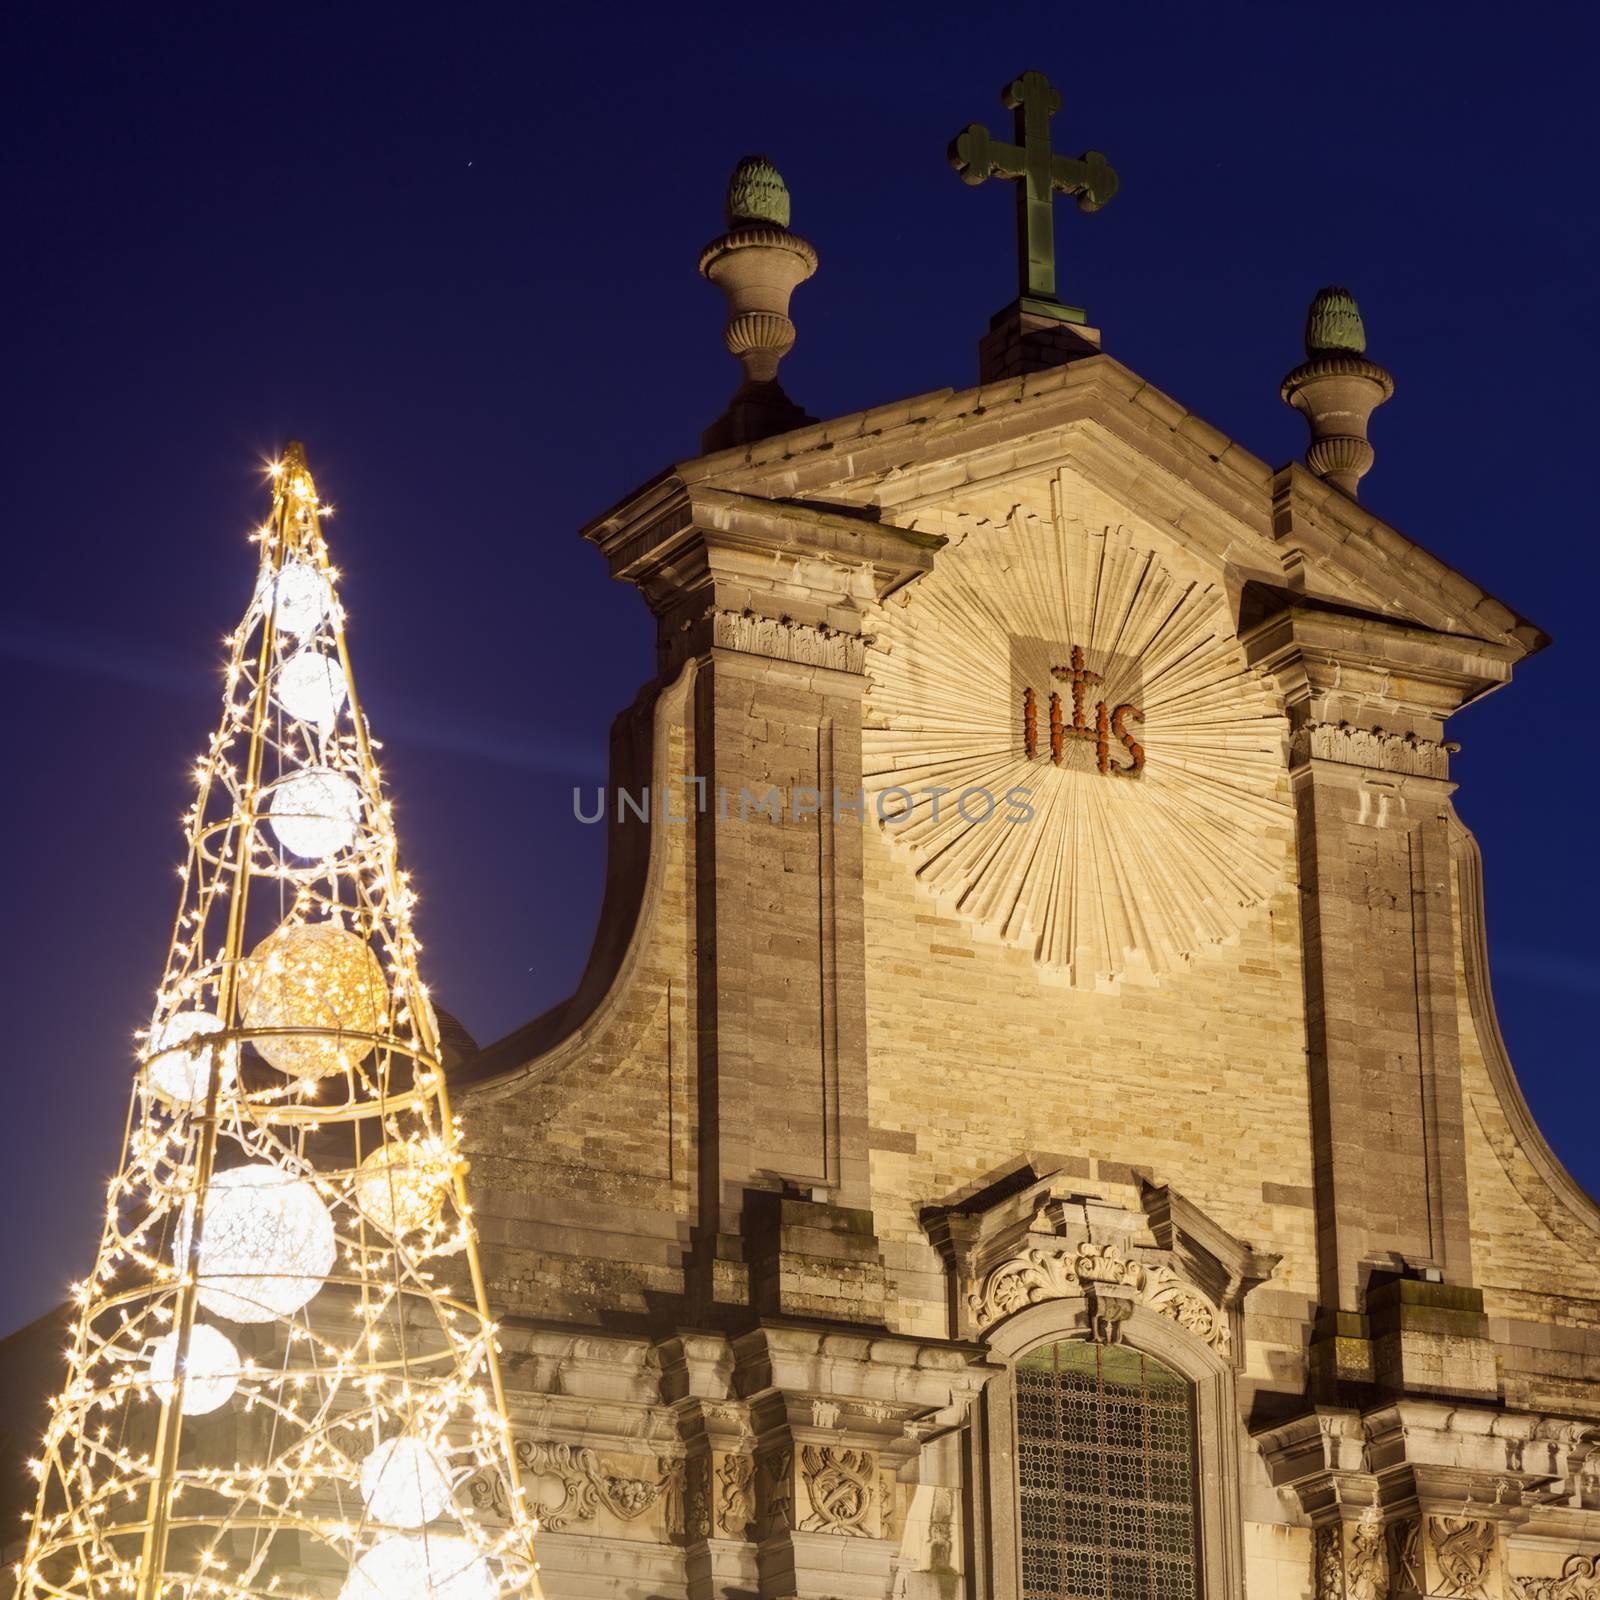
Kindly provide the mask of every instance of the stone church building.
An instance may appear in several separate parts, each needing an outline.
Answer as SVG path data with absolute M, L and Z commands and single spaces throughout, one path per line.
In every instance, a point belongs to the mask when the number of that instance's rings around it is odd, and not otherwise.
M 792 291 L 817 265 L 766 162 L 743 162 L 701 270 L 729 296 L 728 340 L 746 379 L 700 455 L 661 472 L 583 530 L 615 577 L 638 588 L 655 622 L 659 670 L 613 729 L 608 882 L 596 949 L 572 999 L 456 1069 L 491 1293 L 502 1312 L 518 1454 L 543 1523 L 542 1564 L 551 1600 L 790 1596 L 813 1600 L 1600 1600 L 1600 1208 L 1561 1167 L 1530 1117 L 1496 1024 L 1486 963 L 1480 854 L 1452 807 L 1450 719 L 1546 642 L 1540 631 L 1357 502 L 1369 414 L 1391 391 L 1342 292 L 1320 294 L 1286 396 L 1310 423 L 1309 464 L 1270 465 L 1103 352 L 1081 314 L 1054 301 L 1050 191 L 1104 204 L 1117 182 L 1101 157 L 1035 159 L 1048 114 L 1031 75 L 1012 86 L 1018 145 L 969 129 L 951 149 L 964 178 L 1017 177 L 1024 272 L 980 348 L 980 382 L 821 422 L 808 418 L 777 384 Z
M 1282 384 L 1311 431 L 1306 464 L 1269 465 L 1104 352 L 1084 315 L 1055 296 L 1052 196 L 1096 210 L 1118 186 L 1104 157 L 1050 152 L 1051 87 L 1032 73 L 1008 87 L 1016 143 L 972 126 L 950 148 L 963 179 L 1017 182 L 1019 290 L 979 345 L 979 382 L 819 422 L 782 390 L 791 295 L 818 267 L 770 163 L 743 161 L 700 271 L 728 297 L 726 340 L 744 379 L 698 456 L 661 472 L 583 530 L 615 577 L 638 588 L 656 627 L 658 672 L 615 721 L 605 807 L 611 849 L 598 941 L 570 1001 L 481 1052 L 458 1033 L 448 1054 L 525 1485 L 538 1514 L 547 1600 L 1600 1600 L 1600 1208 L 1563 1169 L 1532 1121 L 1496 1023 L 1487 967 L 1480 853 L 1452 807 L 1450 716 L 1508 681 L 1544 635 L 1358 502 L 1370 413 L 1392 393 L 1348 294 L 1323 290 L 1308 317 L 1307 358 Z M 4 1363 L 31 1395 L 59 1358 L 25 1351 L 10 1341 Z M 491 1520 L 506 1486 L 479 1479 L 468 1489 Z

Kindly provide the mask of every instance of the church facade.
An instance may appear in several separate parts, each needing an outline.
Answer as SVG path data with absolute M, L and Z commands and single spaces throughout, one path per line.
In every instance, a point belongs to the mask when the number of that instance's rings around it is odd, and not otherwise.
M 703 455 L 660 474 L 584 530 L 616 577 L 639 588 L 658 632 L 658 673 L 616 722 L 606 808 L 612 848 L 599 940 L 576 996 L 454 1073 L 524 1483 L 541 1519 L 545 1590 L 561 1600 L 789 1596 L 802 1600 L 1600 1600 L 1600 1209 L 1563 1170 L 1531 1121 L 1497 1028 L 1488 981 L 1478 849 L 1451 806 L 1449 719 L 1545 642 L 1539 631 L 1358 503 L 1367 411 L 1389 392 L 1336 296 L 1286 394 L 1312 423 L 1310 463 L 1271 467 L 1100 350 L 1094 333 L 1030 279 L 983 343 L 983 382 L 814 423 L 777 386 L 790 290 L 816 267 L 773 172 L 750 163 L 702 269 L 725 290 L 746 381 Z M 1104 201 L 1107 174 L 1089 157 L 1052 186 Z M 969 138 L 962 159 L 1015 176 Z M 491 1517 L 505 1486 L 470 1486 Z

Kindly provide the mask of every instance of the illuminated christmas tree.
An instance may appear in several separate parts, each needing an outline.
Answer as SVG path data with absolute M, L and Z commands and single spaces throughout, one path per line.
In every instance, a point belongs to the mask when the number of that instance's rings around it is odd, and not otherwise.
M 19 1583 L 24 1598 L 314 1596 L 351 1600 L 482 1600 L 538 1593 L 530 1519 L 514 1487 L 505 1524 L 485 1524 L 464 1487 L 474 1477 L 518 1483 L 458 1140 L 440 1061 L 437 1022 L 418 972 L 410 890 L 353 679 L 319 502 L 300 447 L 291 445 L 273 471 L 272 519 L 259 533 L 259 583 L 230 645 L 222 720 L 196 770 L 179 909 L 141 1060 L 93 1274 L 74 1290 L 78 1308 L 64 1391 L 55 1399 L 36 1472 L 41 1484 Z

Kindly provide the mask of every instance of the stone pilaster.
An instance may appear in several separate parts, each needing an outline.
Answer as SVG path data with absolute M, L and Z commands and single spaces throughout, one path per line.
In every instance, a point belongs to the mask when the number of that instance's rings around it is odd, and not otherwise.
M 865 627 L 880 598 L 929 567 L 937 540 L 814 508 L 680 485 L 630 502 L 627 512 L 589 530 L 619 576 L 639 586 L 658 619 L 662 676 L 695 659 L 694 743 L 699 810 L 695 820 L 699 1213 L 692 1294 L 705 1311 L 750 1306 L 753 1289 L 764 1313 L 882 1320 L 882 1270 L 870 1224 L 867 1164 L 861 734 Z M 831 1277 L 833 1293 L 812 1292 Z
M 1370 1329 L 1363 1321 L 1368 1280 L 1375 1271 L 1465 1286 L 1472 1284 L 1450 889 L 1448 753 L 1443 724 L 1451 712 L 1508 677 L 1510 649 L 1307 603 L 1285 609 L 1245 631 L 1251 661 L 1273 675 L 1284 695 L 1291 728 L 1290 764 L 1297 815 L 1322 1320 L 1315 1354 L 1324 1380 L 1376 1381 Z

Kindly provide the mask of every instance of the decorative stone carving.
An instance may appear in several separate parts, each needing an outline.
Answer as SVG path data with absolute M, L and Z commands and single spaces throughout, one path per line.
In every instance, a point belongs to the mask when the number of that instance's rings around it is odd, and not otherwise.
M 880 1401 L 869 1400 L 857 1402 L 855 1408 L 858 1414 L 872 1421 L 881 1422 L 887 1421 L 895 1415 L 895 1407 Z
M 679 1464 L 666 1457 L 658 1458 L 659 1477 L 655 1482 L 613 1471 L 594 1450 L 563 1443 L 522 1439 L 514 1442 L 514 1456 L 523 1475 L 529 1511 L 553 1532 L 592 1519 L 602 1507 L 626 1522 L 642 1516 L 666 1493 Z M 503 1517 L 508 1514 L 509 1502 L 504 1479 L 480 1475 L 469 1482 L 467 1489 L 477 1511 Z
M 632 1520 L 647 1511 L 661 1493 L 662 1483 L 627 1477 L 609 1470 L 595 1451 L 567 1444 L 522 1440 L 514 1445 L 516 1459 L 524 1474 L 559 1483 L 562 1497 L 550 1503 L 530 1492 L 528 1505 L 544 1526 L 554 1530 L 592 1517 L 601 1503 L 623 1520 Z
M 1344 1562 L 1341 1530 L 1338 1524 L 1329 1524 L 1317 1528 L 1314 1535 L 1313 1554 L 1313 1574 L 1316 1600 L 1345 1600 L 1345 1585 Z
M 721 1532 L 733 1538 L 744 1538 L 748 1526 L 755 1514 L 755 1463 L 752 1457 L 739 1454 L 726 1454 L 721 1457 L 716 1472 L 716 1521 Z
M 658 1462 L 662 1480 L 665 1528 L 669 1537 L 680 1538 L 687 1534 L 686 1505 L 685 1462 L 683 1458 L 661 1457 Z
M 1389 1528 L 1390 1564 L 1393 1587 L 1401 1595 L 1421 1595 L 1426 1593 L 1424 1563 L 1420 1542 L 1420 1520 L 1412 1516 L 1396 1522 Z
M 1438 1592 L 1449 1600 L 1487 1600 L 1486 1580 L 1495 1543 L 1495 1527 L 1491 1521 L 1464 1517 L 1435 1516 L 1428 1518 L 1428 1534 L 1434 1549 L 1440 1580 Z
M 761 1476 L 764 1495 L 764 1513 L 765 1531 L 768 1535 L 793 1528 L 793 1493 L 790 1477 L 793 1458 L 790 1449 L 780 1448 L 769 1452 L 761 1461 Z
M 1173 1320 L 1224 1356 L 1231 1350 L 1231 1334 L 1226 1316 L 1166 1266 L 1149 1266 L 1124 1256 L 1112 1246 L 1084 1242 L 1073 1255 L 1035 1248 L 1022 1250 L 990 1271 L 980 1291 L 969 1296 L 969 1308 L 980 1329 L 1032 1304 L 1091 1293 L 1098 1284 L 1124 1289 L 1140 1302 Z M 1100 1302 L 1114 1297 L 1100 1296 Z
M 1351 1530 L 1345 1568 L 1345 1577 L 1347 1600 L 1387 1600 L 1390 1587 L 1390 1567 L 1384 1531 L 1379 1514 L 1370 1506 Z
M 1460 746 L 1411 735 L 1399 735 L 1376 728 L 1357 728 L 1345 723 L 1306 723 L 1294 733 L 1291 743 L 1291 758 L 1295 763 L 1314 758 L 1405 774 L 1447 779 L 1449 758 Z
M 883 613 L 867 664 L 869 686 L 862 733 L 866 785 L 890 817 L 905 809 L 897 789 L 912 795 L 910 812 L 884 829 L 931 895 L 1084 987 L 1175 970 L 1199 950 L 1235 935 L 1280 880 L 1290 813 L 1280 784 L 1286 725 L 1271 694 L 1245 664 L 1221 585 L 1176 576 L 1152 550 L 1084 504 L 1075 480 L 1060 478 L 1051 517 L 965 518 L 932 572 Z M 1098 680 L 1089 699 L 1139 708 L 1143 721 L 1132 731 L 1145 757 L 1137 781 L 1110 781 L 1097 769 L 1097 743 L 1068 738 L 1048 747 L 1036 722 L 1035 757 L 1027 755 L 1026 690 L 1062 693 L 1062 718 L 1074 718 L 1072 692 L 1052 673 L 1075 657 L 1075 645 Z M 1011 824 L 1003 798 L 1026 790 L 1033 819 Z M 994 796 L 992 817 L 981 804 L 957 805 L 968 787 Z
M 685 1528 L 689 1539 L 706 1539 L 712 1535 L 712 1503 L 711 1464 L 709 1456 L 692 1457 L 686 1464 Z
M 812 1401 L 813 1425 L 819 1428 L 834 1428 L 838 1426 L 841 1408 L 837 1402 L 819 1398 Z
M 870 1523 L 875 1509 L 877 1464 L 875 1451 L 808 1444 L 801 1446 L 802 1475 L 810 1509 L 800 1526 L 802 1531 L 871 1537 Z
M 860 674 L 864 669 L 867 638 L 833 629 L 760 616 L 753 612 L 718 609 L 712 612 L 712 638 L 714 646 L 776 659 Z
M 1516 1600 L 1600 1600 L 1600 1558 L 1574 1554 L 1565 1560 L 1559 1576 L 1543 1578 L 1520 1578 L 1513 1575 L 1510 1580 Z

